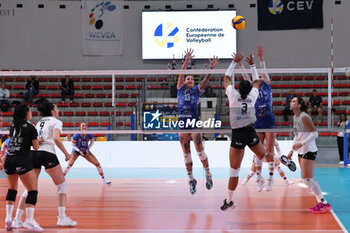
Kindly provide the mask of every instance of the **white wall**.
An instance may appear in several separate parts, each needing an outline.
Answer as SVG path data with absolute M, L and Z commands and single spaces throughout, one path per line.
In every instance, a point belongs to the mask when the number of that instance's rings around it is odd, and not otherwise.
M 92 147 L 91 152 L 96 156 L 103 167 L 110 168 L 183 168 L 184 166 L 183 153 L 179 141 L 136 141 L 132 142 L 128 141 L 121 141 L 101 142 L 97 141 Z M 205 151 L 209 159 L 210 167 L 215 168 L 229 168 L 229 155 L 230 141 L 207 141 L 205 144 Z M 250 167 L 253 159 L 253 154 L 247 147 L 241 167 Z M 283 154 L 287 154 L 291 150 L 292 141 L 279 141 L 280 146 Z M 195 149 L 193 143 L 191 143 L 192 160 L 193 160 L 194 167 L 202 167 L 201 163 L 198 157 Z M 85 160 L 86 159 L 79 158 L 74 165 L 74 167 L 84 168 L 88 167 L 92 167 L 94 166 Z M 65 166 L 64 156 L 57 147 L 56 151 L 61 164 Z M 72 146 L 71 142 L 63 142 L 69 153 L 72 149 Z M 295 154 L 292 159 L 298 164 L 297 159 L 297 155 Z
M 324 0 L 324 29 L 277 31 L 257 31 L 257 8 L 250 8 L 250 4 L 257 1 L 238 0 L 210 1 L 151 1 L 147 2 L 127 1 L 124 5 L 129 5 L 129 9 L 124 10 L 124 36 L 123 43 L 124 47 L 122 56 L 95 57 L 82 55 L 82 25 L 80 1 L 18 0 L 1 0 L 1 10 L 14 9 L 15 16 L 0 15 L 0 69 L 55 69 L 59 70 L 82 69 L 166 69 L 168 61 L 141 61 L 141 12 L 146 4 L 151 6 L 150 10 L 165 9 L 165 5 L 171 5 L 173 10 L 186 10 L 186 4 L 192 4 L 193 9 L 205 9 L 208 4 L 213 4 L 215 9 L 228 9 L 228 4 L 234 4 L 238 14 L 246 16 L 247 24 L 246 29 L 238 33 L 238 49 L 246 55 L 259 44 L 263 44 L 267 49 L 265 56 L 267 62 L 267 66 L 272 68 L 279 67 L 330 67 L 330 17 L 334 16 L 335 67 L 349 66 L 348 54 L 350 54 L 350 47 L 347 42 L 350 35 L 350 28 L 348 24 L 348 9 L 350 9 L 350 1 L 342 1 L 342 5 L 335 5 L 333 0 Z M 227 67 L 228 61 L 220 63 L 218 68 Z M 204 68 L 202 64 L 207 61 L 199 61 L 196 68 Z M 22 3 L 24 8 L 16 8 L 16 3 Z M 39 3 L 46 5 L 42 10 L 37 7 Z M 66 4 L 66 9 L 60 9 L 59 4 Z

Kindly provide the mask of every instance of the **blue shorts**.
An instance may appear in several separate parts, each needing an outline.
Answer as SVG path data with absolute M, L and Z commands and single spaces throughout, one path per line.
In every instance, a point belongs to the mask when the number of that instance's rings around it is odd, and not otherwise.
M 82 155 L 78 152 L 74 150 L 72 152 L 77 154 L 77 155 L 81 156 Z M 85 157 L 87 155 L 87 151 L 82 151 L 84 155 L 83 157 Z
M 254 124 L 254 128 L 257 129 L 271 129 L 276 128 L 276 124 L 274 115 L 272 114 L 266 114 L 262 116 L 258 116 L 256 122 Z

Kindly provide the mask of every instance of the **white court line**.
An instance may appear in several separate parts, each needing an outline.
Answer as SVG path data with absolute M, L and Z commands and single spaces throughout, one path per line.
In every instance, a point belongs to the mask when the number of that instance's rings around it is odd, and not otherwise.
M 345 227 L 340 220 L 336 214 L 333 210 L 332 208 L 331 212 L 333 216 L 339 225 L 342 229 L 344 233 L 348 233 L 347 229 Z
M 91 231 L 108 232 L 224 232 L 222 231 L 229 232 L 301 232 L 299 231 L 306 232 L 342 232 L 342 230 L 300 230 L 302 229 L 294 230 L 266 230 L 268 229 L 262 230 L 246 230 L 238 229 L 234 230 L 230 229 L 197 229 L 199 230 L 193 229 L 141 229 L 80 229 L 70 228 L 68 229 L 44 229 L 46 233 L 47 232 L 53 231 L 58 232 L 56 231 L 63 232 L 87 232 Z
M 123 208 L 113 207 L 107 208 L 109 207 L 97 208 L 90 208 L 89 206 L 88 210 L 91 211 L 99 211 L 102 209 L 108 211 L 108 210 L 123 211 L 136 211 L 134 210 L 141 211 L 199 211 L 197 212 L 204 211 L 216 211 L 220 213 L 229 213 L 234 211 L 236 210 L 230 211 L 223 211 L 219 210 L 219 207 L 214 209 L 191 209 L 193 208 L 185 209 L 164 209 L 138 208 Z M 308 210 L 306 209 L 242 209 L 234 208 L 238 211 L 303 211 L 308 212 Z M 37 207 L 34 209 L 39 210 L 53 210 L 53 208 L 43 208 Z M 73 208 L 69 207 L 68 210 L 73 211 L 79 211 L 82 209 L 80 208 Z M 0 210 L 5 210 L 5 208 L 0 208 Z

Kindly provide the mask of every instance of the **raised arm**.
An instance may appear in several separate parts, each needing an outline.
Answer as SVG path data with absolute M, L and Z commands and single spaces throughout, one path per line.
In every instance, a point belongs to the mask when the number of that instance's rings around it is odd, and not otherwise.
M 266 65 L 264 60 L 263 55 L 266 49 L 261 45 L 262 46 L 257 46 L 257 51 L 254 53 L 259 57 L 260 67 L 262 69 L 266 69 Z M 262 73 L 263 81 L 264 79 L 265 83 L 270 84 L 270 79 L 268 74 L 266 73 Z
M 247 57 L 245 58 L 246 62 L 250 65 L 252 74 L 253 86 L 254 87 L 258 89 L 259 89 L 259 85 L 260 86 L 258 81 L 259 81 L 258 75 L 255 64 L 253 55 L 252 53 Z
M 240 53 L 241 57 L 241 60 L 237 62 L 238 65 L 240 69 L 245 69 L 244 64 L 243 66 L 242 59 L 245 57 L 241 54 Z M 245 81 L 246 80 L 251 81 L 251 80 L 250 76 L 246 73 L 242 73 L 242 75 Z
M 182 68 L 184 71 L 187 67 L 191 59 L 194 58 L 194 55 L 192 55 L 194 50 L 190 49 L 187 49 L 185 52 L 185 60 L 182 66 Z M 177 89 L 179 89 L 183 86 L 184 82 L 184 76 L 185 75 L 181 74 L 180 73 L 177 85 Z
M 202 92 L 205 88 L 209 80 L 210 76 L 210 74 L 207 74 L 204 79 L 200 82 L 199 87 L 200 92 Z M 216 58 L 214 54 L 213 59 L 209 59 L 210 69 L 214 69 L 216 65 L 220 63 L 220 62 L 217 56 L 216 55 Z

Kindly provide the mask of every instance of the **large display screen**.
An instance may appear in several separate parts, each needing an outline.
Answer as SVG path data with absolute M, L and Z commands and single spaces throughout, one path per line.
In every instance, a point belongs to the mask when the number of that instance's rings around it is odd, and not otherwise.
M 142 12 L 142 59 L 182 59 L 184 55 L 184 51 L 188 48 L 194 49 L 195 58 L 203 59 L 212 58 L 214 54 L 220 58 L 231 58 L 232 53 L 236 52 L 236 32 L 231 23 L 236 14 L 236 10 L 225 10 L 219 11 L 148 11 Z

